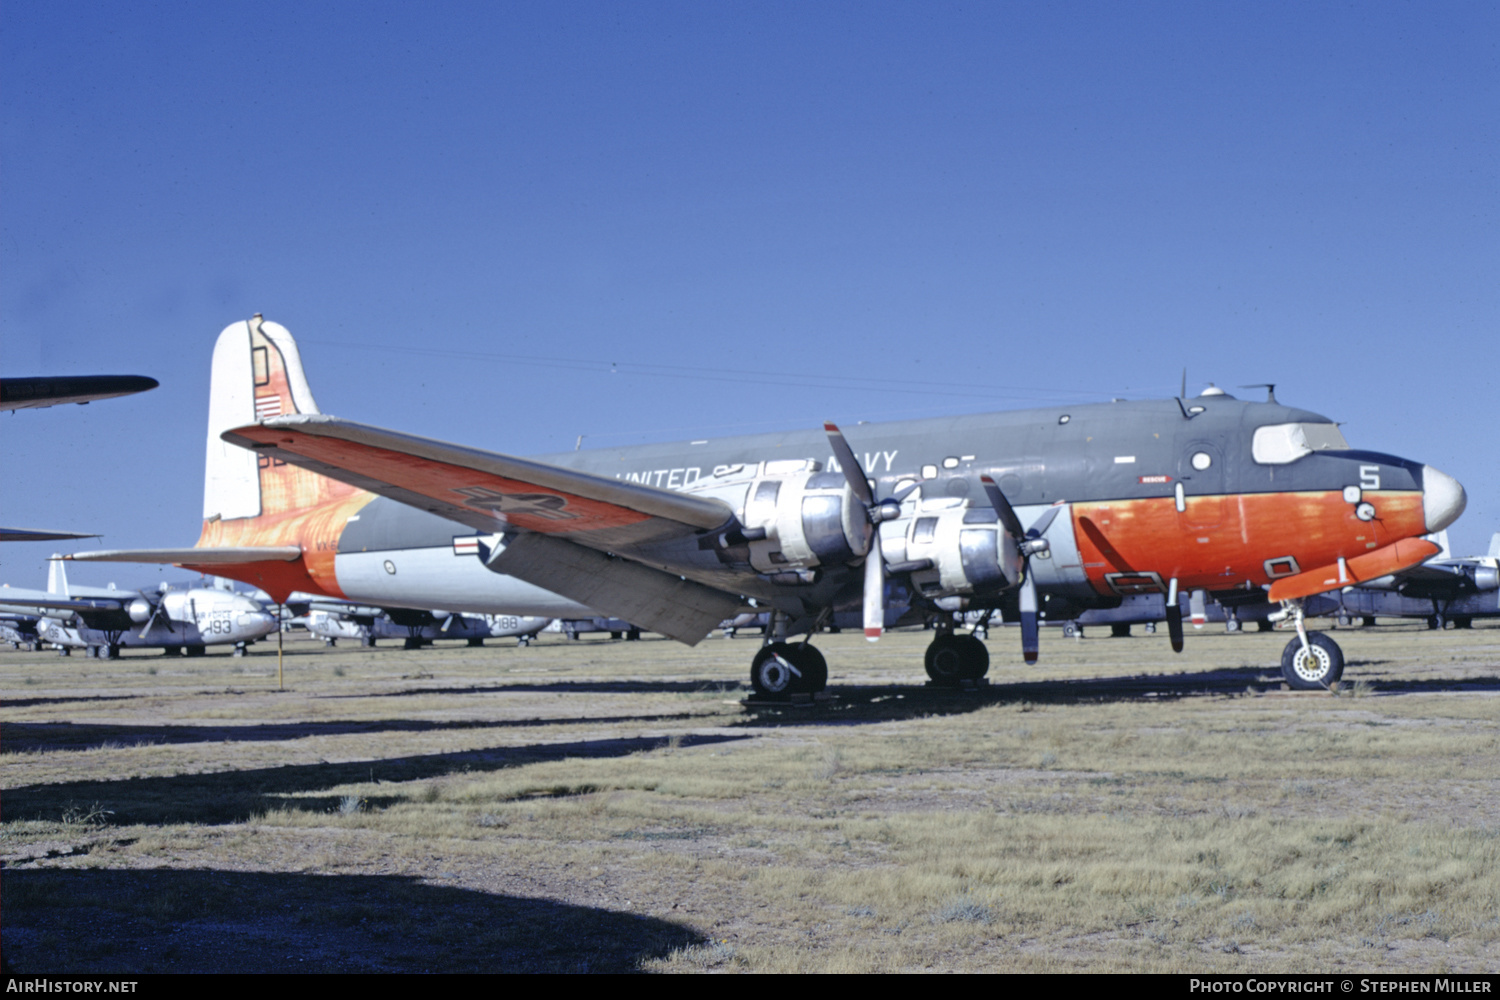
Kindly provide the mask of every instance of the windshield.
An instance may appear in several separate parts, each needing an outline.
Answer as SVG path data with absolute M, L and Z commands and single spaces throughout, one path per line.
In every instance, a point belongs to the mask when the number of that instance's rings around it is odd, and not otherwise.
M 1335 423 L 1289 423 L 1263 426 L 1255 431 L 1252 449 L 1253 460 L 1260 464 L 1287 464 L 1315 451 L 1336 450 L 1348 450 L 1349 446 Z

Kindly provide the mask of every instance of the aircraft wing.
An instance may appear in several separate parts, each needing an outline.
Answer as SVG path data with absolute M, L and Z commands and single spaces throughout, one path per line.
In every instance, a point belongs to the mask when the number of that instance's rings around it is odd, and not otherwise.
M 741 611 L 740 597 L 629 558 L 642 546 L 700 535 L 733 524 L 734 512 L 723 502 L 354 423 L 318 413 L 283 416 L 222 433 L 223 440 L 506 539 L 485 562 L 490 568 L 692 645 L 724 619 Z
M 0 527 L 0 542 L 22 542 L 56 540 L 72 540 L 101 537 L 96 533 L 87 533 L 11 528 Z
M 11 614 L 34 615 L 45 617 L 60 617 L 60 613 L 90 616 L 107 615 L 123 612 L 128 602 L 140 596 L 134 593 L 122 593 L 121 598 L 89 598 L 71 597 L 44 591 L 37 591 L 5 587 L 0 589 L 0 611 Z
M 197 547 L 127 550 L 96 550 L 61 556 L 64 561 L 98 562 L 124 562 L 199 566 L 238 565 L 257 562 L 280 561 L 290 562 L 299 559 L 303 552 L 299 546 L 249 546 Z
M 288 415 L 223 433 L 226 441 L 487 532 L 524 531 L 560 537 L 592 549 L 607 551 L 724 528 L 735 516 L 723 502 L 345 421 L 324 414 Z
M 15 377 L 0 379 L 0 410 L 10 410 L 45 407 L 68 403 L 79 404 L 141 392 L 157 387 L 159 383 L 154 379 L 142 376 L 116 375 L 83 375 L 79 376 L 34 377 Z

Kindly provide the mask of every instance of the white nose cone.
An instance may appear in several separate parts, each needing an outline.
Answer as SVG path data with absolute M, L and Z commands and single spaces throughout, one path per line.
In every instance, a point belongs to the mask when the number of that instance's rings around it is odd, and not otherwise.
M 1465 509 L 1467 500 L 1463 487 L 1453 478 L 1429 466 L 1424 466 L 1422 471 L 1423 493 L 1423 503 L 1426 527 L 1429 532 L 1441 531 L 1454 522 Z

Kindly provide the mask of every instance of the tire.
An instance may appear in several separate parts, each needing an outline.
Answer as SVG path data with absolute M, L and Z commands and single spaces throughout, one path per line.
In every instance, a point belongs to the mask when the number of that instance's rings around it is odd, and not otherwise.
M 954 686 L 964 680 L 973 680 L 983 677 L 987 672 L 989 664 L 988 650 L 980 640 L 971 635 L 958 635 L 940 632 L 928 647 L 924 657 L 924 666 L 929 676 L 936 685 Z
M 826 661 L 815 646 L 777 642 L 762 647 L 753 658 L 751 672 L 752 688 L 762 697 L 785 698 L 797 693 L 813 693 L 826 687 L 827 673 Z M 788 666 L 795 668 L 795 673 Z
M 1129 623 L 1115 623 L 1111 625 L 1111 638 L 1129 638 L 1131 635 L 1131 627 Z
M 1311 658 L 1304 650 L 1300 638 L 1293 638 L 1284 649 L 1281 666 L 1283 677 L 1291 688 L 1298 690 L 1313 690 L 1328 689 L 1341 678 L 1344 662 L 1342 651 L 1336 642 L 1321 632 L 1313 631 L 1307 633 L 1308 645 L 1312 653 Z

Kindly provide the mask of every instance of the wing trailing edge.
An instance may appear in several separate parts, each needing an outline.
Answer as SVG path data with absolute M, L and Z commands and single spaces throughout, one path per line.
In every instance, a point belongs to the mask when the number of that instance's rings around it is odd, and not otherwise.
M 489 569 L 517 578 L 691 646 L 701 641 L 715 626 L 743 610 L 738 597 L 651 567 L 611 556 L 551 535 L 519 534 L 487 561 Z

